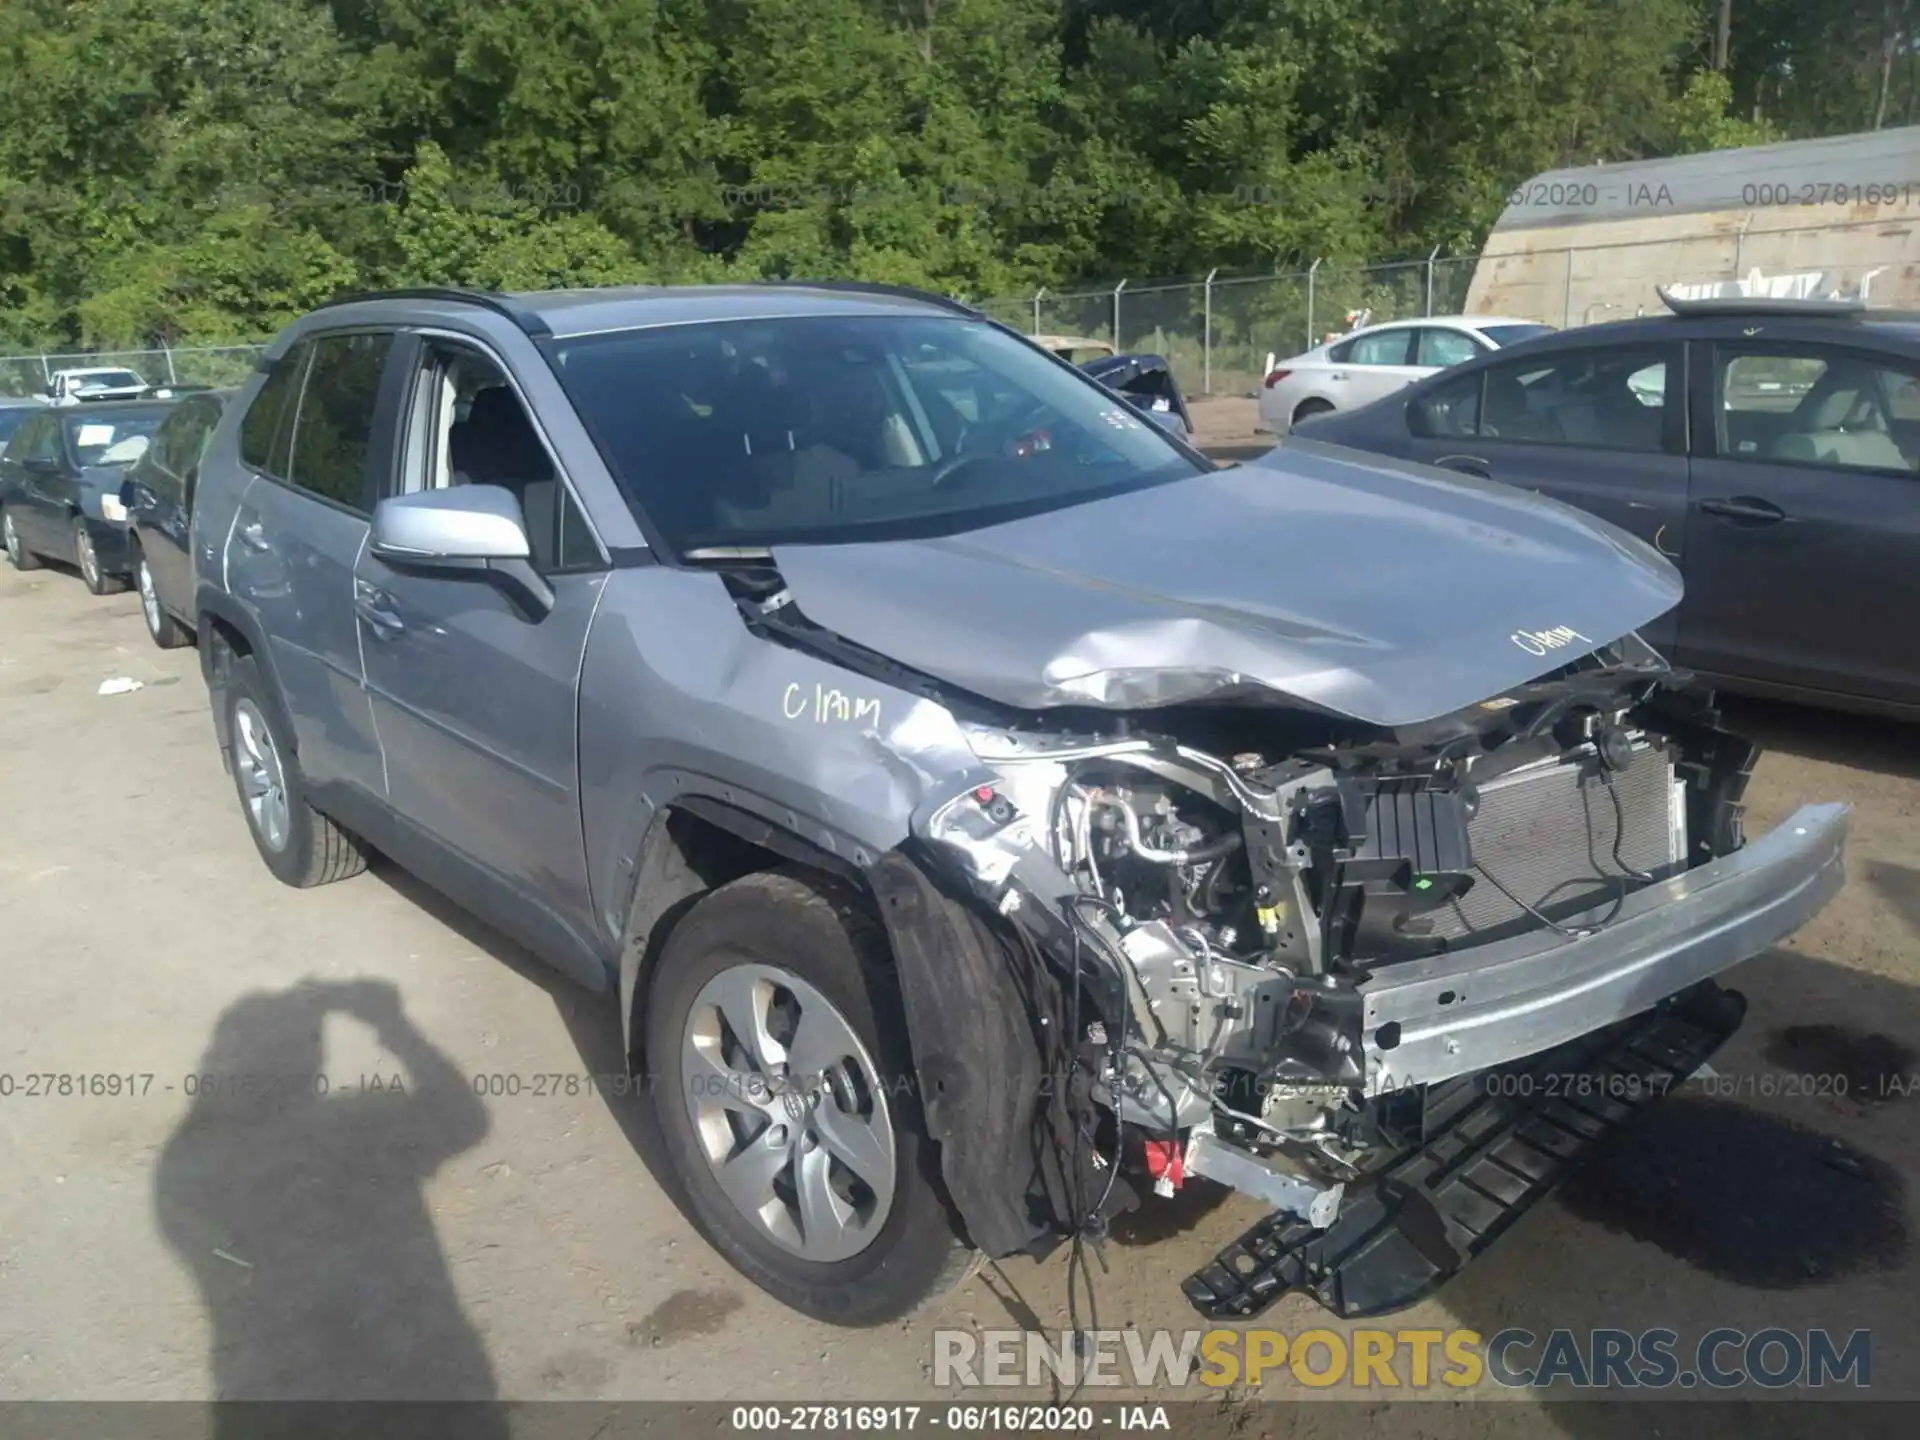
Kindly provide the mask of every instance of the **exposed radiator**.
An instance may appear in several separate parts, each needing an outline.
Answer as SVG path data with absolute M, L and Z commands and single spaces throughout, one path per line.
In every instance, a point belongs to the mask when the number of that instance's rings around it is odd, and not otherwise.
M 1659 877 L 1673 873 L 1686 858 L 1685 807 L 1668 752 L 1642 743 L 1636 745 L 1632 765 L 1611 780 L 1625 827 L 1620 826 L 1605 780 L 1588 764 L 1551 762 L 1525 768 L 1484 784 L 1469 834 L 1475 862 L 1526 904 L 1556 916 L 1607 903 L 1622 890 L 1616 879 L 1637 871 Z M 1526 913 L 1480 873 L 1472 889 L 1433 915 L 1434 934 L 1455 940 L 1510 927 Z

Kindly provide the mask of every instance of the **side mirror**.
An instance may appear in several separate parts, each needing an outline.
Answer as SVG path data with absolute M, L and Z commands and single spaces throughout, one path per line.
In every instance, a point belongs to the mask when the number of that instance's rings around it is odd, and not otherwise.
M 420 492 L 379 501 L 372 518 L 370 552 L 383 563 L 402 573 L 485 580 L 505 592 L 532 620 L 542 618 L 553 609 L 554 591 L 531 565 L 531 549 L 520 505 L 512 492 L 500 486 L 468 485 Z

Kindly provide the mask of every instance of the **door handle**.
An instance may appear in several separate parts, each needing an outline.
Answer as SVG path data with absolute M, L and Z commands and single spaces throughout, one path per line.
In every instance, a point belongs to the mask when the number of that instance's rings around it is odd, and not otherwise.
M 1330 381 L 1341 382 L 1347 381 L 1350 377 L 1346 372 L 1332 372 L 1328 377 Z
M 1434 462 L 1438 466 L 1485 479 L 1491 479 L 1489 463 L 1482 458 L 1466 455 L 1449 455 L 1440 458 Z
M 405 631 L 405 623 L 393 607 L 392 597 L 382 590 L 363 581 L 356 581 L 354 608 L 356 612 L 376 633 L 376 638 L 389 639 Z
M 266 538 L 262 524 L 258 521 L 253 521 L 239 527 L 237 531 L 238 538 L 249 548 L 261 552 L 271 551 L 271 544 Z
M 1752 496 L 1737 496 L 1724 499 L 1712 499 L 1699 502 L 1697 507 L 1701 512 L 1754 525 L 1769 525 L 1790 519 L 1783 509 L 1767 501 Z

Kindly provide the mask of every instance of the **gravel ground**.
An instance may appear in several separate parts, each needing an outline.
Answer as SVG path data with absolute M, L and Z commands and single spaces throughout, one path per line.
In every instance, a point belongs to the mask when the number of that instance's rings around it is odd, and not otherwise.
M 535 1076 L 604 1076 L 620 1069 L 613 1010 L 389 867 L 317 892 L 285 890 L 258 864 L 213 744 L 195 653 L 151 648 L 133 596 L 92 599 L 70 573 L 0 574 L 0 950 L 9 971 L 0 994 L 0 1167 L 0 1398 L 182 1399 L 228 1397 L 931 1399 L 932 1328 L 1065 1324 L 1065 1257 L 983 1269 L 920 1317 L 874 1332 L 836 1332 L 785 1312 L 739 1278 L 700 1242 L 648 1166 L 654 1143 L 638 1102 L 564 1080 L 527 1094 Z M 1669 1326 L 1690 1339 L 1717 1325 L 1873 1329 L 1875 1395 L 1920 1395 L 1912 1351 L 1920 1327 L 1907 1181 L 1920 1157 L 1920 1103 L 1900 1094 L 1920 1069 L 1920 737 L 1911 729 L 1778 706 L 1739 705 L 1737 718 L 1769 746 L 1751 797 L 1754 826 L 1771 826 L 1803 800 L 1847 799 L 1857 806 L 1848 889 L 1791 943 L 1732 972 L 1752 1009 L 1715 1067 L 1744 1093 L 1671 1099 L 1447 1288 L 1392 1323 L 1481 1330 Z M 1177 1281 L 1258 1216 L 1245 1201 L 1197 1188 L 1119 1233 L 1093 1265 L 1103 1326 L 1193 1327 Z M 1603 1433 L 1597 1410 L 1518 1403 L 1392 1407 L 1421 1435 Z M 1248 400 L 1201 404 L 1202 440 L 1230 459 L 1259 453 Z M 1389 1424 L 1372 1402 L 1290 1420 L 1304 1433 Z M 1290 1332 L 1335 1321 L 1291 1298 L 1264 1319 Z M 1847 1095 L 1783 1093 L 1796 1074 L 1847 1076 Z M 1262 1399 L 1345 1395 L 1268 1379 Z M 491 1077 L 519 1077 L 520 1095 L 479 1095 Z M 116 675 L 145 682 L 132 694 L 97 694 Z M 1858 1158 L 1830 1165 L 1834 1140 Z

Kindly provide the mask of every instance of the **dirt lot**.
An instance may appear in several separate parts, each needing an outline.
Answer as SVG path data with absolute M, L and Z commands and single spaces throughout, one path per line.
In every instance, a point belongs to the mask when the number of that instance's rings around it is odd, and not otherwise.
M 91 599 L 71 574 L 0 572 L 0 956 L 0 1166 L 0 1398 L 250 1396 L 901 1399 L 930 1394 L 931 1328 L 1065 1324 L 1064 1259 L 980 1271 L 928 1314 L 875 1333 L 841 1333 L 795 1318 L 742 1281 L 701 1243 L 647 1167 L 651 1144 L 639 1103 L 582 1086 L 525 1094 L 534 1077 L 615 1073 L 619 1030 L 612 1011 L 389 868 L 316 892 L 280 888 L 257 861 L 214 748 L 194 652 L 152 649 L 132 596 Z M 1771 745 L 1751 797 L 1754 824 L 1769 827 L 1801 800 L 1843 798 L 1857 805 L 1849 889 L 1790 945 L 1733 972 L 1752 1010 L 1716 1068 L 1751 1092 L 1727 1099 L 1693 1091 L 1655 1108 L 1619 1145 L 1445 1290 L 1395 1323 L 1481 1330 L 1669 1326 L 1690 1339 L 1717 1325 L 1872 1328 L 1874 1393 L 1920 1397 L 1912 1176 L 1920 1159 L 1920 1102 L 1889 1091 L 1920 1069 L 1920 733 L 1781 707 L 1740 706 L 1739 719 Z M 1244 1201 L 1192 1193 L 1120 1234 L 1094 1266 L 1102 1326 L 1193 1327 L 1177 1281 L 1257 1216 Z M 1521 1404 L 1426 1410 L 1422 1434 L 1538 1433 L 1539 1414 Z M 1209 438 L 1253 451 L 1242 403 L 1208 406 Z M 1778 1093 L 1785 1076 L 1844 1074 L 1847 1096 Z M 1265 1319 L 1293 1332 L 1327 1321 L 1318 1308 L 1290 1298 Z M 1355 1406 L 1300 1423 L 1342 1429 L 1377 1423 Z M 1555 1409 L 1549 1426 L 1588 1435 L 1583 1411 Z M 523 1094 L 477 1096 L 490 1077 L 519 1077 Z M 145 682 L 131 695 L 96 693 L 114 675 Z M 120 1095 L 87 1093 L 104 1076 L 127 1077 Z M 1266 1398 L 1309 1394 L 1270 1379 Z

